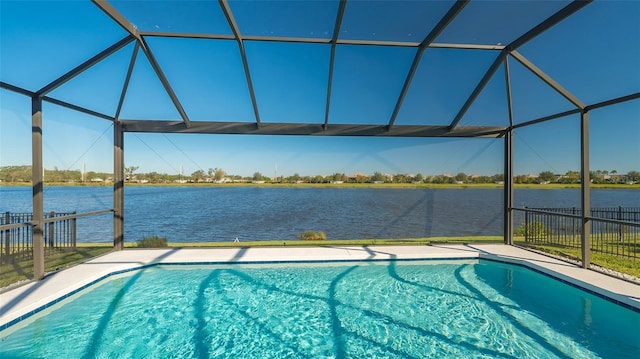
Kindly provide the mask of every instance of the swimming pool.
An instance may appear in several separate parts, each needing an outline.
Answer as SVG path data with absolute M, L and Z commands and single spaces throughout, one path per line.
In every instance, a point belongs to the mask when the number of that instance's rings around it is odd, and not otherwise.
M 516 358 L 637 357 L 640 352 L 637 331 L 640 326 L 640 313 L 623 307 L 523 267 L 483 260 L 357 262 L 196 266 L 156 265 L 112 277 L 0 333 L 0 356 L 4 358 L 21 357 L 129 357 L 133 358 L 198 357 L 320 358 L 373 357 L 457 357 Z

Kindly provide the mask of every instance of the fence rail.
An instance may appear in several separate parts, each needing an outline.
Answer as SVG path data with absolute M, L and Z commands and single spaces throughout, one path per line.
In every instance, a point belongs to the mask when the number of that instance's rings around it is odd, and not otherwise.
M 2 242 L 0 252 L 0 263 L 4 264 L 18 260 L 25 260 L 33 258 L 33 228 L 32 224 L 33 218 L 33 213 L 16 213 L 6 212 L 0 215 L 0 241 Z M 65 249 L 75 249 L 76 245 L 76 212 L 66 213 L 47 212 L 43 215 L 45 220 L 44 227 L 44 241 L 45 255 L 52 254 Z
M 626 257 L 635 260 L 640 259 L 640 207 L 610 207 L 606 208 L 592 208 L 589 216 L 591 233 L 591 251 Z M 570 248 L 581 248 L 581 236 L 582 210 L 578 208 L 530 208 L 526 207 L 522 209 L 515 208 L 513 209 L 524 211 L 524 223 L 515 234 L 524 236 L 526 242 L 531 244 L 559 246 Z

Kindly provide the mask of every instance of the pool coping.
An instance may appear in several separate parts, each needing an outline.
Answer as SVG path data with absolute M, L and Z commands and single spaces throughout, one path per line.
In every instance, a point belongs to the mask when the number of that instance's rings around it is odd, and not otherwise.
M 634 311 L 640 312 L 640 285 L 628 282 L 516 247 L 499 244 L 453 245 L 437 245 L 394 246 L 390 245 L 352 246 L 285 247 L 193 248 L 152 249 L 145 250 L 133 249 L 110 253 L 70 268 L 55 273 L 38 282 L 33 282 L 0 294 L 0 332 L 111 276 L 158 265 L 201 265 L 294 263 L 414 260 L 458 260 L 475 259 L 496 261 L 522 266 L 556 279 Z

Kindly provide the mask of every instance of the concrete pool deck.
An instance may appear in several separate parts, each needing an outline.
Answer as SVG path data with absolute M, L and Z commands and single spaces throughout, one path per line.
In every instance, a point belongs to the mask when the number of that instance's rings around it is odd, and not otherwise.
M 149 265 L 161 263 L 180 263 L 187 264 L 210 263 L 303 262 L 316 261 L 436 259 L 475 259 L 482 258 L 523 265 L 627 306 L 640 310 L 640 286 L 590 270 L 585 270 L 577 266 L 513 246 L 499 244 L 443 245 L 423 245 L 395 246 L 389 245 L 351 246 L 293 247 L 202 248 L 135 249 L 113 252 L 55 273 L 38 282 L 32 282 L 0 294 L 0 330 L 6 328 L 79 290 L 115 272 L 127 271 Z

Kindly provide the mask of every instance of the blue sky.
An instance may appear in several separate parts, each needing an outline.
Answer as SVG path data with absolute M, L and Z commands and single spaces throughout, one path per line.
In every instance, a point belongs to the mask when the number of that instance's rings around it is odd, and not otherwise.
M 272 176 L 277 165 L 278 175 L 349 173 L 466 173 L 493 174 L 502 172 L 503 140 L 486 139 L 384 138 L 216 135 L 129 134 L 125 134 L 125 164 L 139 166 L 139 172 L 178 173 L 218 167 L 234 174 L 250 175 L 257 171 Z M 597 1 L 520 48 L 519 52 L 585 103 L 594 103 L 640 91 L 640 1 Z M 34 92 L 127 34 L 88 1 L 19 2 L 0 0 L 0 80 Z M 231 41 L 146 38 L 191 121 L 251 121 L 255 119 L 236 42 Z M 324 118 L 330 46 L 321 44 L 288 44 L 246 41 L 245 46 L 262 122 L 322 123 Z M 416 51 L 410 48 L 338 45 L 336 53 L 329 124 L 387 124 Z M 493 60 L 496 52 L 427 48 L 395 124 L 421 124 L 448 125 Z M 44 107 L 44 167 L 112 172 L 112 123 L 46 103 Z M 472 1 L 435 42 L 443 43 L 506 44 L 565 5 L 566 1 Z M 420 41 L 452 4 L 446 1 L 376 2 L 348 1 L 339 37 L 345 39 Z M 338 1 L 260 2 L 231 2 L 231 6 L 242 34 L 331 38 Z M 580 168 L 579 117 L 571 116 L 515 131 L 515 173 L 520 174 L 547 171 L 562 173 Z M 636 100 L 591 112 L 591 168 L 622 172 L 640 169 L 640 101 Z M 216 1 L 111 2 L 141 30 L 198 33 L 232 34 Z M 49 96 L 113 116 L 133 49 L 131 44 L 54 91 Z M 30 101 L 23 96 L 0 89 L 0 166 L 30 164 Z M 177 113 L 144 55 L 140 51 L 120 117 L 127 119 L 179 119 Z M 513 108 L 516 123 L 571 109 L 572 105 L 512 58 L 510 62 Z M 500 68 L 459 125 L 507 125 L 504 72 Z

